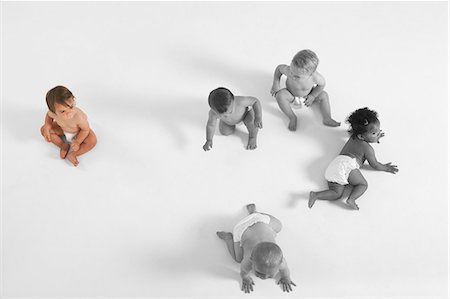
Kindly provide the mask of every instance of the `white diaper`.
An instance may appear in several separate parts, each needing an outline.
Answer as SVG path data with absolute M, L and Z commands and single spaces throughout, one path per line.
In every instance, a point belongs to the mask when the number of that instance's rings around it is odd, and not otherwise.
M 236 224 L 233 230 L 233 241 L 236 242 L 240 242 L 243 234 L 247 229 L 256 223 L 262 222 L 268 224 L 269 224 L 271 218 L 267 215 L 262 214 L 258 213 L 252 213 L 240 221 Z
M 356 158 L 353 158 L 346 155 L 339 155 L 331 162 L 325 172 L 325 177 L 327 181 L 337 183 L 341 185 L 345 185 L 349 184 L 348 179 L 350 172 L 355 169 L 359 169 L 359 165 L 357 162 Z
M 297 109 L 303 108 L 302 107 L 302 105 L 305 100 L 305 98 L 301 97 L 296 97 L 298 96 L 294 97 L 294 100 L 290 103 L 292 107 L 292 108 Z
M 72 144 L 75 138 L 78 133 L 74 133 L 64 132 L 64 135 L 66 139 L 67 143 Z

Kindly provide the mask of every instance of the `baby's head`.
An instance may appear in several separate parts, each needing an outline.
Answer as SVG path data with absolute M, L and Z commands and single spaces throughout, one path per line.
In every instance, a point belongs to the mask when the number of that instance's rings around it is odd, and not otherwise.
M 46 102 L 49 110 L 59 116 L 61 116 L 67 119 L 72 118 L 74 114 L 75 98 L 70 90 L 63 86 L 56 86 L 47 92 L 46 97 Z
M 208 99 L 209 106 L 215 111 L 220 114 L 224 113 L 229 112 L 230 109 L 232 105 L 234 98 L 234 96 L 229 89 L 223 87 L 219 87 L 210 92 Z
M 317 56 L 313 51 L 305 49 L 298 52 L 294 57 L 290 65 L 291 69 L 302 75 L 310 75 L 315 72 L 319 63 L 319 60 Z
M 363 140 L 370 143 L 377 142 L 381 136 L 380 123 L 378 119 L 378 115 L 376 111 L 371 110 L 366 107 L 358 109 L 352 113 L 347 117 L 346 122 L 350 124 L 350 128 L 348 131 L 353 139 L 359 138 L 357 139 Z
M 277 273 L 281 264 L 283 259 L 283 255 L 281 249 L 277 244 L 270 242 L 261 242 L 255 246 L 253 250 L 251 255 L 251 259 L 253 266 L 254 271 L 256 276 L 262 279 L 273 278 Z

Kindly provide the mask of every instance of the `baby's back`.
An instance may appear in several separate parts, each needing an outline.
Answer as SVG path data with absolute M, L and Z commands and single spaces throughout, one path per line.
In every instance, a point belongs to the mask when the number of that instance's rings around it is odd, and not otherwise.
M 365 160 L 364 147 L 363 141 L 360 140 L 356 138 L 355 139 L 351 137 L 344 146 L 340 153 L 342 155 L 346 155 L 355 158 L 361 167 Z
M 248 228 L 243 234 L 241 238 L 241 244 L 243 248 L 245 253 L 246 251 L 251 252 L 255 245 L 261 242 L 270 242 L 275 243 L 276 232 L 272 228 L 270 225 L 262 222 L 258 222 Z

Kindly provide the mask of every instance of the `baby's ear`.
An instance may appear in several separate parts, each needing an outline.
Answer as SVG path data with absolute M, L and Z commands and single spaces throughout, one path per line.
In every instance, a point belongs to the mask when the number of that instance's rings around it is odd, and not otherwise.
M 357 137 L 359 140 L 364 140 L 363 136 L 361 135 L 363 134 L 358 134 Z

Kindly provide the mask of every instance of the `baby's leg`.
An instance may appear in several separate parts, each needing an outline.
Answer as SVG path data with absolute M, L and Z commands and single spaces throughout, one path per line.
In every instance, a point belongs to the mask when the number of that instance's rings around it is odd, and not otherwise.
M 243 121 L 248 130 L 249 134 L 249 136 L 247 148 L 251 150 L 256 149 L 257 145 L 257 140 L 258 128 L 255 126 L 254 121 L 255 117 L 255 113 L 252 109 L 247 112 L 247 114 Z
M 323 124 L 327 125 L 328 126 L 335 127 L 340 126 L 340 122 L 334 121 L 331 117 L 331 110 L 330 106 L 328 93 L 326 91 L 322 91 L 317 97 L 316 100 L 320 105 L 320 109 L 323 116 Z
M 221 120 L 219 122 L 219 130 L 222 135 L 227 136 L 233 134 L 235 130 L 235 125 L 233 125 L 233 126 L 226 123 Z
M 54 122 L 51 129 L 50 130 L 50 142 L 51 142 L 60 148 L 60 157 L 61 159 L 65 159 L 69 150 L 69 145 L 63 141 L 63 140 L 60 136 L 64 135 L 64 133 L 60 126 L 58 125 Z M 41 126 L 41 133 L 45 138 L 43 128 L 44 130 L 44 125 L 42 128 Z
M 225 241 L 228 250 L 230 254 L 235 261 L 239 263 L 242 261 L 242 250 L 239 243 L 233 241 L 233 234 L 230 232 L 218 231 L 216 233 L 219 238 Z
M 329 188 L 329 190 L 319 191 L 321 192 L 315 192 L 311 191 L 310 193 L 308 205 L 309 208 L 313 208 L 312 207 L 317 199 L 322 200 L 335 200 L 340 199 L 342 195 L 345 187 L 346 186 L 331 182 L 328 182 Z
M 79 150 L 75 152 L 73 151 L 67 155 L 67 158 L 71 161 L 74 166 L 77 166 L 79 163 L 77 157 L 84 154 L 89 151 L 96 145 L 97 141 L 97 139 L 95 133 L 91 130 L 90 129 L 90 133 L 80 145 Z
M 368 185 L 367 182 L 361 173 L 359 169 L 355 169 L 350 172 L 348 180 L 351 185 L 354 186 L 352 191 L 349 196 L 346 202 L 355 210 L 359 210 L 359 207 L 356 205 L 355 200 L 361 196 L 367 189 Z
M 286 89 L 280 89 L 276 94 L 276 99 L 279 106 L 283 113 L 289 118 L 289 122 L 288 129 L 292 131 L 296 131 L 297 127 L 297 117 L 293 111 L 290 105 L 290 103 L 294 100 L 294 96 Z

